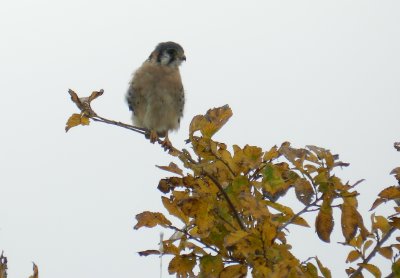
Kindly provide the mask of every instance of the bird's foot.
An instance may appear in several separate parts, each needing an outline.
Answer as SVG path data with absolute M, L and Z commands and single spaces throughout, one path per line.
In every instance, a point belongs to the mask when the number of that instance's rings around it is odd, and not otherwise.
M 156 131 L 152 130 L 151 129 L 149 137 L 150 141 L 150 142 L 154 144 L 158 139 L 158 135 Z
M 172 143 L 171 142 L 168 137 L 168 134 L 167 134 L 161 144 L 161 145 L 164 149 L 165 151 L 173 149 Z

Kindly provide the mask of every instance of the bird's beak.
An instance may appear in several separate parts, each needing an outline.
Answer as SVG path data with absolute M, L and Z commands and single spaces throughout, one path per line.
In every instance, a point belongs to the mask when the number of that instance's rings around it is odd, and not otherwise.
M 181 58 L 182 61 L 186 61 L 186 56 L 184 54 Z

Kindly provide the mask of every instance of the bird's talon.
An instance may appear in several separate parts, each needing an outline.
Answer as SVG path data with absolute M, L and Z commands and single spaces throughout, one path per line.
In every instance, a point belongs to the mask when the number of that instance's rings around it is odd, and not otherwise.
M 152 130 L 151 132 L 150 130 L 150 134 L 149 139 L 150 137 L 150 142 L 154 144 L 158 139 L 158 137 L 157 132 Z
M 165 151 L 170 150 L 173 148 L 172 144 L 168 138 L 167 136 L 162 142 L 161 145 L 164 149 Z

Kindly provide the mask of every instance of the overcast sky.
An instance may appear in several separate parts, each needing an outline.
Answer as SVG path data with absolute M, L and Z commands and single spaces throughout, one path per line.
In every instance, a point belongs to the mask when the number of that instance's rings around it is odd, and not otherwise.
M 144 210 L 163 211 L 157 186 L 159 179 L 169 175 L 153 165 L 167 165 L 172 158 L 137 134 L 120 128 L 93 122 L 90 127 L 76 127 L 66 134 L 64 128 L 67 118 L 78 110 L 69 99 L 68 87 L 83 96 L 102 88 L 106 93 L 92 105 L 99 115 L 128 123 L 131 117 L 123 99 L 131 74 L 146 59 L 157 43 L 170 40 L 181 43 L 188 59 L 181 69 L 187 99 L 184 118 L 179 131 L 170 137 L 175 146 L 183 148 L 191 118 L 213 107 L 229 104 L 235 114 L 226 126 L 217 134 L 216 139 L 230 144 L 245 144 L 260 145 L 265 150 L 289 140 L 295 148 L 313 144 L 330 149 L 352 165 L 336 173 L 345 181 L 367 180 L 360 186 L 359 208 L 369 226 L 369 209 L 378 192 L 396 181 L 388 173 L 400 163 L 400 154 L 393 149 L 393 141 L 399 141 L 400 67 L 400 1 L 343 0 L 329 1 L 188 1 L 180 0 L 158 1 L 106 1 L 2 0 L 0 4 L 0 121 L 1 125 L 0 186 L 0 246 L 9 260 L 9 278 L 28 277 L 32 272 L 32 261 L 38 264 L 41 278 L 94 277 L 159 277 L 159 261 L 157 257 L 139 258 L 137 251 L 156 248 L 161 228 L 134 231 L 135 215 Z M 317 255 L 336 277 L 344 277 L 345 259 L 349 249 L 336 243 L 343 240 L 340 230 L 340 218 L 336 218 L 335 232 L 331 244 L 319 242 L 313 228 L 292 229 L 290 238 L 294 247 L 293 251 L 301 260 Z M 392 213 L 389 205 L 381 213 Z M 168 258 L 164 258 L 165 278 Z M 294 200 L 289 198 L 288 205 L 296 205 Z M 382 269 L 387 274 L 388 268 L 386 264 Z M 314 214 L 308 220 L 313 224 Z

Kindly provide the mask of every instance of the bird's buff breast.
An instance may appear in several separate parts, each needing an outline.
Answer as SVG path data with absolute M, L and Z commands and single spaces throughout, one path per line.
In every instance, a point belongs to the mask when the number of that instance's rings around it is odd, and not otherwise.
M 162 133 L 169 130 L 173 130 L 179 128 L 179 119 L 181 116 L 182 103 L 180 101 L 182 94 L 182 83 L 178 68 L 172 68 L 156 66 L 149 70 L 148 68 L 143 74 L 137 73 L 140 77 L 141 82 L 136 84 L 137 86 L 147 89 L 142 93 L 145 99 L 145 110 L 142 119 L 136 119 L 135 122 L 141 122 L 142 125 L 157 132 Z

